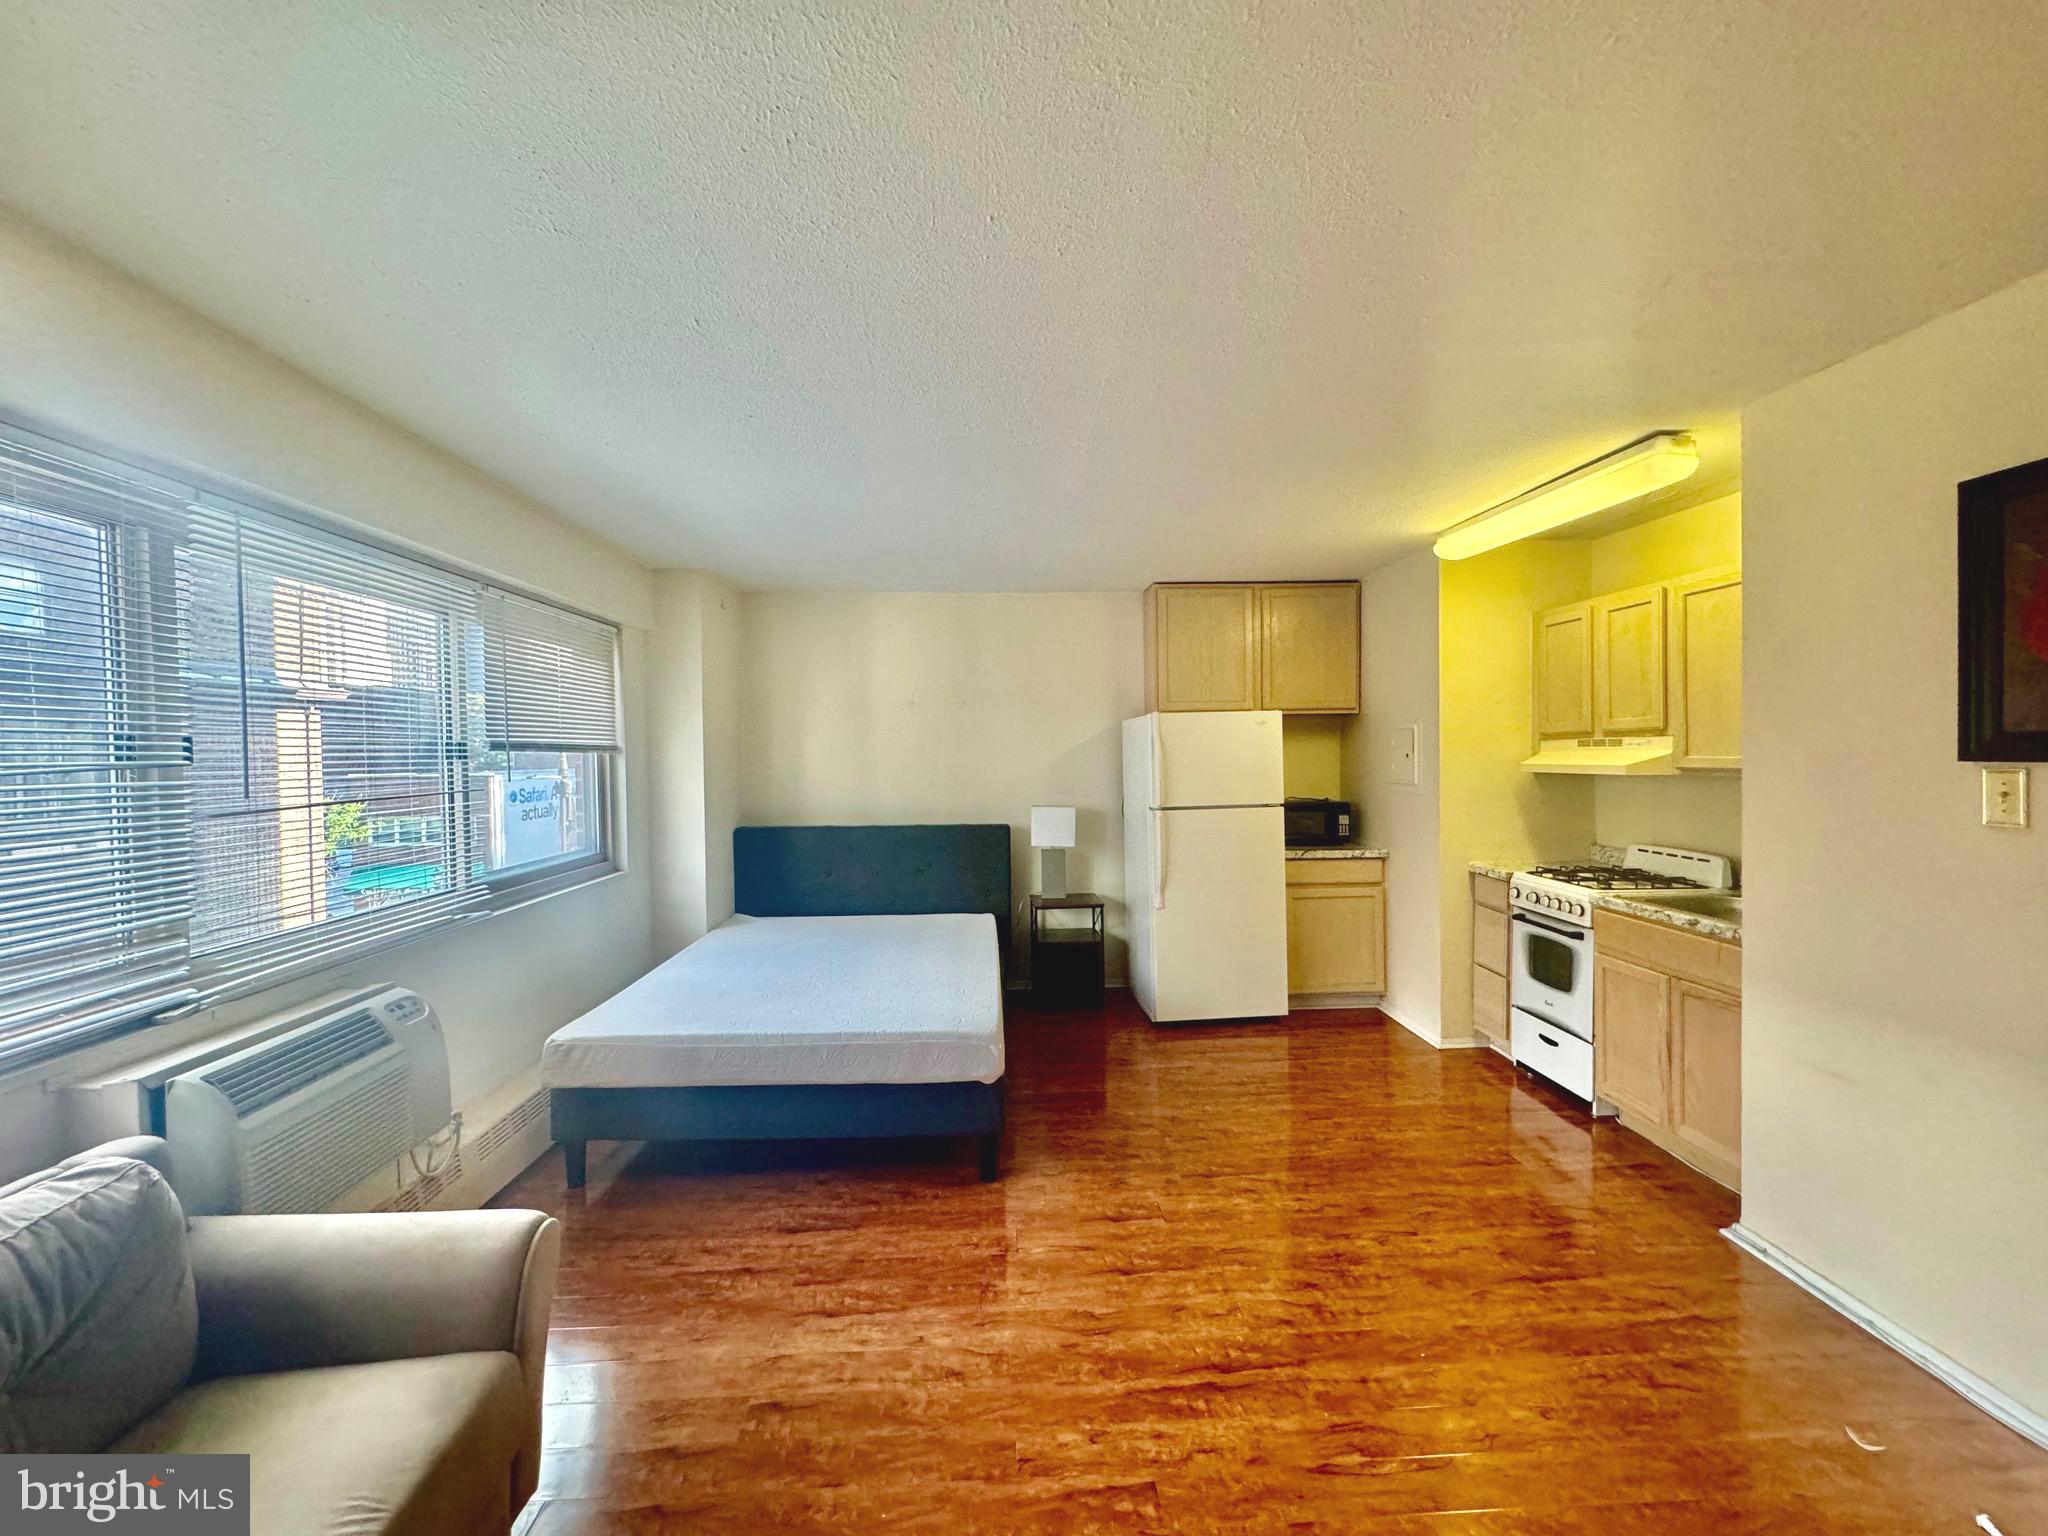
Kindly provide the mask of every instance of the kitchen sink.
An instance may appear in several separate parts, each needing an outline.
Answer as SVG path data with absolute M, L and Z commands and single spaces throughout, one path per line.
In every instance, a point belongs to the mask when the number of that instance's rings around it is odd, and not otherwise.
M 1742 898 L 1739 893 L 1697 892 L 1658 892 L 1631 894 L 1630 899 L 1737 925 L 1742 922 Z

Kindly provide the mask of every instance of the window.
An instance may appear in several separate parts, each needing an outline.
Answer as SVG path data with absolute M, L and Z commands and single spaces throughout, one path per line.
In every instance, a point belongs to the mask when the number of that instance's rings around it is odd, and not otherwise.
M 610 627 L 312 524 L 144 478 L 124 480 L 101 461 L 0 431 L 0 1063 L 172 1005 L 240 993 L 492 910 L 494 903 L 590 878 L 611 865 L 617 635 Z
M 502 591 L 486 591 L 481 606 L 481 693 L 487 753 L 477 761 L 484 778 L 485 825 L 481 866 L 485 878 L 502 888 L 523 880 L 555 876 L 605 856 L 611 762 L 619 747 L 615 629 Z
M 154 486 L 87 464 L 0 442 L 0 1052 L 83 1037 L 192 997 L 184 979 L 184 920 L 192 886 L 182 716 L 175 669 L 178 592 L 163 580 L 168 536 L 182 521 L 181 503 Z

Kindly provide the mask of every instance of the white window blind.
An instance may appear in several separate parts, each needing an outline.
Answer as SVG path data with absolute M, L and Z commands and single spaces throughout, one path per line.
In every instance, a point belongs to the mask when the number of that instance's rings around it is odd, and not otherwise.
M 180 641 L 185 603 L 173 550 L 188 533 L 186 507 L 177 490 L 35 441 L 0 439 L 0 1056 L 27 1057 L 187 999 L 185 942 L 192 883 L 185 705 L 180 687 Z
M 617 751 L 620 745 L 616 628 L 494 588 L 482 594 L 485 667 L 486 731 L 490 747 L 505 751 Z
M 253 989 L 429 927 L 481 913 L 486 889 L 477 877 L 479 800 L 469 782 L 481 732 L 482 698 L 468 685 L 478 636 L 475 582 L 310 525 L 211 501 L 199 508 L 186 560 L 192 612 L 187 679 L 192 711 L 195 836 L 199 886 L 190 929 L 195 968 L 208 997 Z M 435 833 L 397 846 L 378 844 L 376 830 L 403 820 Z

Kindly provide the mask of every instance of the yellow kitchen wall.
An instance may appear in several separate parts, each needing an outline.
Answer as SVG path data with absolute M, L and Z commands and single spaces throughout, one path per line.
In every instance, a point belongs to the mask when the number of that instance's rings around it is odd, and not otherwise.
M 1591 594 L 1596 594 L 1662 581 L 1713 568 L 1741 564 L 1741 495 L 1734 493 L 1589 541 Z
M 1343 759 L 1346 727 L 1351 717 L 1333 716 L 1291 715 L 1283 717 L 1284 785 L 1288 797 L 1340 798 L 1344 781 Z
M 1740 856 L 1742 787 L 1739 773 L 1703 772 L 1668 777 L 1595 779 L 1593 790 L 1594 842 L 1620 847 L 1649 842 Z M 1589 541 L 1589 596 L 1676 578 L 1715 568 L 1742 564 L 1741 496 L 1731 494 Z
M 1441 563 L 1438 575 L 1440 867 L 1442 950 L 1442 1038 L 1447 1044 L 1471 1040 L 1471 938 L 1469 862 L 1477 858 L 1513 865 L 1584 857 L 1594 837 L 1594 784 L 1585 778 L 1528 773 L 1520 765 L 1531 749 L 1532 621 L 1535 611 L 1586 597 L 1592 559 L 1589 541 L 1527 541 L 1466 560 Z

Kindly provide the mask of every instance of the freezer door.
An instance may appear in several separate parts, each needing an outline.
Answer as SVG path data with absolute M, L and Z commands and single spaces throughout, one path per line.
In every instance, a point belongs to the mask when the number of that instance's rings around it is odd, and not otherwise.
M 1285 799 L 1281 715 L 1272 711 L 1175 712 L 1155 715 L 1153 776 L 1158 797 L 1153 803 L 1162 807 L 1278 805 Z
M 1287 1010 L 1283 810 L 1277 807 L 1165 810 L 1152 819 L 1151 893 L 1134 883 L 1128 891 L 1133 908 L 1152 896 L 1144 983 L 1134 965 L 1134 988 L 1150 1017 L 1159 1022 L 1280 1016 Z

